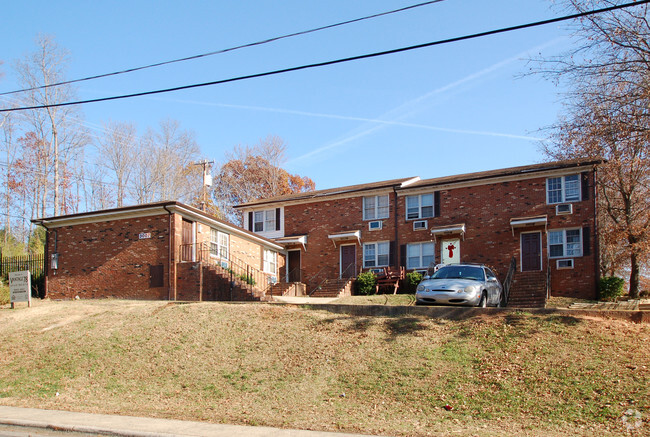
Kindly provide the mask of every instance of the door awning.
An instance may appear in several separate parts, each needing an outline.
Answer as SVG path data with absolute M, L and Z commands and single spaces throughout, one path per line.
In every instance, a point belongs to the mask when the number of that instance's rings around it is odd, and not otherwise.
M 273 240 L 277 243 L 282 245 L 286 248 L 293 245 L 301 245 L 306 252 L 307 235 L 298 235 L 296 236 L 291 236 L 276 238 Z
M 547 215 L 539 215 L 541 216 L 522 217 L 516 218 L 512 218 L 510 221 L 511 228 L 514 236 L 514 230 L 522 228 L 542 226 L 546 227 L 548 219 L 547 220 Z
M 331 234 L 327 237 L 332 240 L 335 247 L 337 242 L 355 240 L 361 245 L 361 233 L 361 230 L 351 231 Z
M 464 238 L 464 234 L 466 230 L 466 227 L 464 223 L 456 224 L 442 226 L 432 227 L 430 231 L 433 236 L 435 241 L 437 236 L 454 235 L 458 234 Z

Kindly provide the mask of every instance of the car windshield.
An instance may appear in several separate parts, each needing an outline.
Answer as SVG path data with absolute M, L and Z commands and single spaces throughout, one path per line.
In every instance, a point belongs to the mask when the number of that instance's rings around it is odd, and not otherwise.
M 484 281 L 485 279 L 483 270 L 481 267 L 467 266 L 445 266 L 436 271 L 431 277 L 431 279 L 466 279 Z

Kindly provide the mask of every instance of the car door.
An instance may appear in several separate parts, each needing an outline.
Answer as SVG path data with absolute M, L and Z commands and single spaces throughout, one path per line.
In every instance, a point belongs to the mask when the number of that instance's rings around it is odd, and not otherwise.
M 500 299 L 501 291 L 500 285 L 498 280 L 495 275 L 489 268 L 485 268 L 485 272 L 487 280 L 488 298 L 488 305 L 497 305 Z

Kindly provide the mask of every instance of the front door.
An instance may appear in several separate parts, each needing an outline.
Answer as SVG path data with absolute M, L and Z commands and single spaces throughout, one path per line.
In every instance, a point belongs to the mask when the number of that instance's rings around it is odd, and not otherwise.
M 534 233 L 521 233 L 521 271 L 538 271 L 542 269 L 541 264 L 541 232 L 536 232 Z
M 194 241 L 193 234 L 193 226 L 192 222 L 184 219 L 182 221 L 182 236 L 181 257 L 181 261 L 194 261 L 194 249 L 193 245 Z
M 292 250 L 288 252 L 288 282 L 301 282 L 301 257 L 300 250 Z
M 340 248 L 340 274 L 341 278 L 347 278 L 354 277 L 356 272 L 356 245 L 341 245 Z
M 460 239 L 456 238 L 456 239 L 441 240 L 441 260 L 442 264 L 456 264 L 460 263 Z

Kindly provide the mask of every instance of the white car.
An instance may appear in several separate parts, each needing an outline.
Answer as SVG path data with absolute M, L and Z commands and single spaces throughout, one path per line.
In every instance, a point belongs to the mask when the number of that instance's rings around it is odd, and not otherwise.
M 494 273 L 487 267 L 483 265 L 467 264 L 443 265 L 429 277 L 425 276 L 418 286 L 416 293 L 416 305 L 430 304 L 463 305 L 483 307 L 490 306 L 501 306 L 502 298 L 502 286 Z

